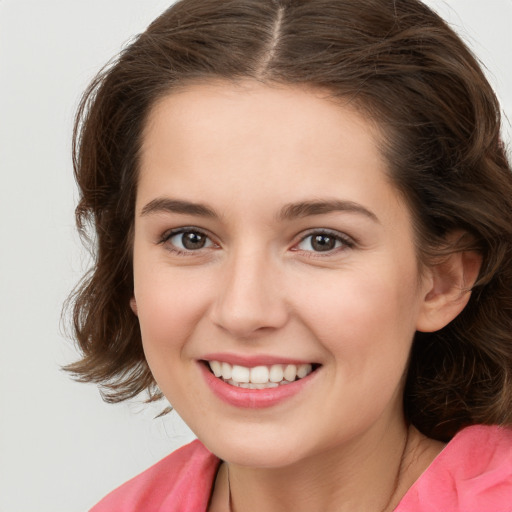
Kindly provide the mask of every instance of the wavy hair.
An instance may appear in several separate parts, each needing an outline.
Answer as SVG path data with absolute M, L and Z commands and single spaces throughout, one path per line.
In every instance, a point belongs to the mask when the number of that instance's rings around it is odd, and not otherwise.
M 447 441 L 463 426 L 479 423 L 512 424 L 512 174 L 500 136 L 500 111 L 498 102 L 476 59 L 450 27 L 421 1 L 410 0 L 180 0 L 163 13 L 110 64 L 98 74 L 83 96 L 77 115 L 74 136 L 74 170 L 81 196 L 75 213 L 78 229 L 95 253 L 94 265 L 70 297 L 74 321 L 74 333 L 83 357 L 66 368 L 79 380 L 100 383 L 106 401 L 122 401 L 148 389 L 153 400 L 160 396 L 143 354 L 139 325 L 128 304 L 133 294 L 132 249 L 135 196 L 142 134 L 149 111 L 159 98 L 196 81 L 253 79 L 261 82 L 321 87 L 342 100 L 351 102 L 366 116 L 376 120 L 385 136 L 381 148 L 395 186 L 403 194 L 413 214 L 419 259 L 428 265 L 453 251 L 476 250 L 483 256 L 482 268 L 467 307 L 452 323 L 436 333 L 417 333 L 413 345 L 404 396 L 404 410 L 410 422 L 429 437 Z M 464 245 L 447 246 L 446 235 L 457 229 L 469 234 Z

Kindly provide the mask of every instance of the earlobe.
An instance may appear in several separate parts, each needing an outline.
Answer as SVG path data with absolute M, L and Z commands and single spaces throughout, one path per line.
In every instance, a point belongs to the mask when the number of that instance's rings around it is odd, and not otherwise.
M 478 277 L 482 261 L 481 255 L 473 251 L 454 252 L 441 262 L 429 268 L 430 277 L 427 291 L 424 297 L 416 328 L 422 332 L 432 332 L 442 329 L 460 314 L 467 304 L 471 295 L 471 290 Z
M 130 307 L 135 315 L 138 316 L 138 311 L 136 302 L 135 297 L 132 297 L 130 300 Z

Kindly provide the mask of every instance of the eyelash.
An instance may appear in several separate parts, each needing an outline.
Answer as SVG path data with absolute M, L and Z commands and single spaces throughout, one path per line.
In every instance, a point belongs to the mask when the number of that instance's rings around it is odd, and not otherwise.
M 318 257 L 329 256 L 340 251 L 353 248 L 356 244 L 353 239 L 339 232 L 326 229 L 316 229 L 305 234 L 300 239 L 291 249 L 293 251 L 302 252 L 309 257 Z M 158 243 L 163 245 L 167 244 L 167 250 L 175 254 L 182 256 L 189 256 L 194 253 L 198 252 L 202 249 L 214 246 L 218 246 L 205 231 L 195 227 L 184 227 L 164 232 Z M 201 247 L 196 250 L 192 249 L 182 249 L 173 244 L 168 242 L 175 236 L 186 234 L 187 233 L 200 235 L 206 238 L 209 245 Z M 315 235 L 333 239 L 337 243 L 342 245 L 337 247 L 323 251 L 306 250 L 298 248 L 299 245 Z
M 356 244 L 354 240 L 348 236 L 339 232 L 326 229 L 318 229 L 311 231 L 301 237 L 300 241 L 293 246 L 292 251 L 300 251 L 309 257 L 327 257 L 342 251 L 353 248 Z M 325 251 L 303 250 L 297 247 L 309 238 L 312 238 L 310 244 L 314 243 L 312 237 L 316 236 L 321 236 L 332 239 L 341 245 Z
M 199 251 L 206 247 L 202 247 L 196 250 L 190 249 L 182 249 L 171 243 L 168 243 L 172 238 L 181 234 L 182 235 L 188 233 L 204 236 L 210 244 L 206 248 L 217 245 L 206 232 L 198 228 L 194 227 L 183 227 L 181 228 L 175 229 L 167 231 L 164 233 L 158 243 L 164 245 L 166 245 L 166 249 L 175 254 L 182 256 L 189 256 L 194 253 Z

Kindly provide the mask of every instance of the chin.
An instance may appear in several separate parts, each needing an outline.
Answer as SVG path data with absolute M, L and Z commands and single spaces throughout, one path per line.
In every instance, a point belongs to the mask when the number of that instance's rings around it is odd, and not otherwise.
M 221 439 L 215 433 L 211 436 L 203 436 L 201 440 L 209 450 L 222 460 L 235 465 L 254 468 L 280 468 L 292 465 L 303 459 L 306 455 L 304 451 L 304 443 L 297 443 L 287 435 L 277 435 L 274 431 L 270 436 L 257 435 L 253 433 L 241 432 L 240 435 L 226 435 L 225 439 Z

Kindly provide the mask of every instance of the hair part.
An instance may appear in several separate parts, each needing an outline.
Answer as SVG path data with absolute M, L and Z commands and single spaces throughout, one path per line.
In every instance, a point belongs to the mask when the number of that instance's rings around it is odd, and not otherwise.
M 418 333 L 414 341 L 404 398 L 405 415 L 420 430 L 432 438 L 447 440 L 464 426 L 477 423 L 512 424 L 512 175 L 500 137 L 500 114 L 498 102 L 475 58 L 444 20 L 417 0 L 183 0 L 170 7 L 96 77 L 83 96 L 75 123 L 73 163 L 81 198 L 76 210 L 77 226 L 85 241 L 94 244 L 94 266 L 72 295 L 74 329 L 83 359 L 66 367 L 79 380 L 100 383 L 106 401 L 122 401 L 149 389 L 151 400 L 161 397 L 144 357 L 138 321 L 128 305 L 133 293 L 132 246 L 135 201 L 140 149 L 148 113 L 160 98 L 197 81 L 253 79 L 267 84 L 297 85 L 329 91 L 332 97 L 356 107 L 364 116 L 375 121 L 383 135 L 381 150 L 389 166 L 390 177 L 412 211 L 419 257 L 426 266 L 455 251 L 479 251 L 484 263 L 467 308 L 443 330 L 429 334 Z M 447 245 L 447 234 L 459 230 L 468 234 L 455 245 Z

